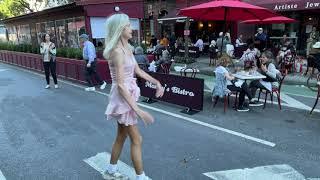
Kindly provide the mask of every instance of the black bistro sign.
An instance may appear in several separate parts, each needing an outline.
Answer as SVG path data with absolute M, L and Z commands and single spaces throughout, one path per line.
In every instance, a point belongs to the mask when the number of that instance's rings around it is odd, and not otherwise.
M 203 110 L 203 98 L 204 80 L 202 79 L 185 77 L 181 76 L 165 74 L 155 73 L 148 73 L 153 77 L 159 80 L 164 87 L 165 88 L 165 92 L 162 98 L 159 99 L 159 100 L 190 108 L 190 109 L 199 111 Z M 150 82 L 140 79 L 138 81 L 138 86 L 140 87 L 142 96 L 150 98 L 155 99 L 156 86 Z

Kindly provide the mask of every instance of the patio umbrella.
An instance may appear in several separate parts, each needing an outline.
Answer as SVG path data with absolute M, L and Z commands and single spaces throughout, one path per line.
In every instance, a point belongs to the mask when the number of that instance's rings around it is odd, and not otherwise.
M 243 2 L 239 1 L 225 0 L 217 0 L 185 8 L 180 10 L 179 15 L 186 16 L 190 17 L 194 19 L 205 20 L 223 20 L 225 23 L 224 31 L 226 31 L 226 21 L 240 21 L 254 19 L 260 19 L 260 20 L 272 17 L 277 16 L 274 12 L 262 7 L 256 6 Z M 223 42 L 220 50 L 222 51 Z
M 274 24 L 291 23 L 296 22 L 296 20 L 294 19 L 289 18 L 282 16 L 277 16 L 275 17 L 267 18 L 262 20 L 258 19 L 246 20 L 241 22 L 241 23 L 252 24 Z
M 249 4 L 244 2 L 232 0 L 217 0 L 185 8 L 180 10 L 179 15 L 186 16 L 190 17 L 194 19 L 205 20 L 215 20 L 234 21 L 245 20 L 256 19 L 260 19 L 260 20 L 276 16 L 275 13 L 265 8 Z

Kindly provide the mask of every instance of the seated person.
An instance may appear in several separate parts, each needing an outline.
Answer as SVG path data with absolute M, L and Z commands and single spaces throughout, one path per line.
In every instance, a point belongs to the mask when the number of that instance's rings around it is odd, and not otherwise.
M 266 78 L 261 80 L 255 80 L 250 83 L 250 86 L 252 97 L 255 97 L 257 88 L 261 88 L 267 90 L 271 92 L 273 87 L 277 87 L 279 86 L 278 81 L 279 78 L 281 78 L 281 74 L 280 72 L 272 62 L 273 58 L 273 56 L 272 52 L 268 51 L 264 51 L 266 52 L 263 52 L 259 60 L 260 62 L 260 66 L 258 66 L 258 72 L 262 73 L 261 74 L 266 76 Z
M 229 94 L 232 91 L 236 91 L 240 92 L 239 99 L 239 104 L 237 108 L 237 111 L 241 112 L 245 112 L 250 110 L 244 106 L 245 96 L 246 94 L 249 99 L 249 106 L 256 106 L 261 105 L 263 104 L 259 104 L 255 101 L 253 101 L 251 93 L 249 88 L 248 87 L 247 83 L 241 80 L 236 80 L 235 77 L 230 74 L 226 67 L 230 64 L 231 60 L 229 56 L 225 55 L 224 55 L 218 60 L 220 60 L 219 65 L 216 69 L 215 71 L 216 77 L 216 81 L 213 92 L 213 96 L 217 96 L 222 97 Z
M 253 66 L 258 65 L 256 60 L 260 55 L 261 54 L 259 50 L 256 48 L 255 47 L 254 43 L 252 43 L 249 45 L 247 50 L 243 52 L 243 54 L 240 59 L 241 62 L 243 62 L 243 66 L 247 68 L 252 68 L 247 66 Z
M 286 47 L 290 45 L 291 43 L 292 45 L 292 41 L 289 39 L 288 38 L 286 34 L 284 34 L 283 37 L 284 38 L 280 40 L 280 43 L 283 48 L 285 46 Z
M 162 55 L 159 60 L 158 59 L 155 63 L 157 71 L 158 73 L 161 69 L 161 64 L 167 64 L 171 63 L 170 55 L 169 51 L 165 49 L 166 50 L 162 51 Z
M 157 40 L 157 45 L 155 47 L 153 54 L 157 56 L 156 57 L 158 60 L 160 56 L 161 56 L 162 52 L 165 48 L 165 45 L 164 47 L 161 43 L 160 45 L 160 40 Z
M 143 49 L 143 48 L 139 46 L 135 48 L 134 55 L 135 58 L 137 63 L 142 70 L 147 71 L 148 71 L 149 63 L 149 61 L 146 55 L 144 54 Z
M 276 66 L 278 66 L 279 67 L 282 62 L 283 64 L 283 60 L 286 58 L 291 58 L 292 56 L 295 52 L 295 48 L 293 44 L 289 44 L 286 46 L 282 46 L 278 53 L 277 57 L 276 58 Z
M 247 43 L 243 42 L 243 36 L 241 33 L 237 39 L 236 38 L 236 42 L 235 46 L 238 47 L 245 46 L 246 44 Z

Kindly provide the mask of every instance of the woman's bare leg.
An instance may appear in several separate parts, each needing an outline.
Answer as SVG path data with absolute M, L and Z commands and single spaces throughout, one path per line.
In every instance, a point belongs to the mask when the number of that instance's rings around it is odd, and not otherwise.
M 130 138 L 131 142 L 131 156 L 134 167 L 137 175 L 139 175 L 143 173 L 142 153 L 141 150 L 142 138 L 140 134 L 137 126 L 133 125 L 128 127 L 128 134 Z
M 124 126 L 125 125 L 118 124 L 118 127 L 117 136 L 112 148 L 111 158 L 110 160 L 110 164 L 117 164 L 117 162 L 121 153 L 123 146 L 124 143 L 128 134 L 128 127 Z

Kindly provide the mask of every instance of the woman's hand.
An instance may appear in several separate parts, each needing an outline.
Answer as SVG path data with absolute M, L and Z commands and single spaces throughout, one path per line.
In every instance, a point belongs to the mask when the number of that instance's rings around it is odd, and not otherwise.
M 264 72 L 268 71 L 267 70 L 267 69 L 266 65 L 262 64 L 261 66 L 261 70 Z
M 145 125 L 146 125 L 150 124 L 154 122 L 154 119 L 151 114 L 147 112 L 140 109 L 139 108 L 136 112 L 138 116 L 142 119 Z
M 161 98 L 163 96 L 164 92 L 164 88 L 159 81 L 156 86 L 156 92 L 155 96 L 158 98 Z

